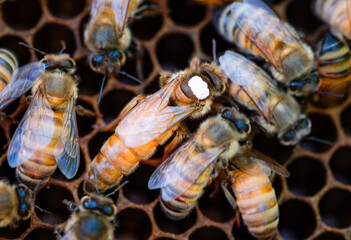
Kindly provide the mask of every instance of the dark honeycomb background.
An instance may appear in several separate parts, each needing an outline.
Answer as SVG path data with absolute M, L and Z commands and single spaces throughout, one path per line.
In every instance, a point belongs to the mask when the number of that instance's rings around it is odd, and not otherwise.
M 66 52 L 72 55 L 77 62 L 80 79 L 78 104 L 95 112 L 96 117 L 77 117 L 81 146 L 81 163 L 77 176 L 69 182 L 57 170 L 47 186 L 37 194 L 36 205 L 52 213 L 48 214 L 36 210 L 30 219 L 21 223 L 17 229 L 4 228 L 0 230 L 0 239 L 54 239 L 55 224 L 64 224 L 71 214 L 61 200 L 67 199 L 78 203 L 83 194 L 82 187 L 82 177 L 90 161 L 98 152 L 102 143 L 113 133 L 104 131 L 105 126 L 115 118 L 121 110 L 132 98 L 140 93 L 153 93 L 159 88 L 158 77 L 161 70 L 175 70 L 185 68 L 191 58 L 196 56 L 208 61 L 212 59 L 212 38 L 217 39 L 217 53 L 233 47 L 217 35 L 212 25 L 213 9 L 188 0 L 152 0 L 147 2 L 156 4 L 157 12 L 134 22 L 131 26 L 134 36 L 143 48 L 143 55 L 139 59 L 131 54 L 123 70 L 144 80 L 145 85 L 137 85 L 126 77 L 110 78 L 105 86 L 100 106 L 97 102 L 102 76 L 94 73 L 88 66 L 86 57 L 88 53 L 83 44 L 82 36 L 89 13 L 90 0 L 13 0 L 4 3 L 0 8 L 0 46 L 10 48 L 19 56 L 20 65 L 42 58 L 39 54 L 16 43 L 21 41 L 47 52 L 54 53 L 61 49 L 60 41 L 64 40 L 67 46 Z M 334 142 L 332 146 L 304 140 L 295 150 L 291 147 L 282 147 L 276 139 L 257 134 L 254 138 L 254 146 L 288 168 L 291 174 L 289 179 L 275 178 L 274 184 L 279 200 L 281 217 L 277 239 L 295 239 L 334 240 L 351 239 L 351 97 L 346 97 L 333 103 L 334 107 L 318 106 L 306 101 L 306 111 L 311 117 L 313 124 L 311 136 L 322 138 Z M 147 190 L 147 180 L 159 162 L 157 156 L 138 168 L 127 179 L 131 182 L 112 198 L 117 202 L 118 208 L 116 238 L 121 240 L 172 239 L 239 239 L 253 239 L 242 225 L 241 229 L 234 224 L 234 212 L 220 190 L 212 197 L 208 197 L 214 188 L 213 184 L 209 187 L 190 216 L 183 220 L 176 222 L 167 219 L 160 210 L 158 199 L 159 192 Z M 291 0 L 281 1 L 267 0 L 281 17 L 287 20 L 303 34 L 307 42 L 314 46 L 327 27 L 312 14 L 309 0 Z M 15 182 L 14 169 L 10 169 L 6 160 L 6 149 L 13 134 L 28 105 L 24 95 L 5 110 L 16 120 L 0 122 L 0 177 Z M 136 51 L 136 43 L 130 49 L 131 53 Z M 346 96 L 350 96 L 349 89 L 345 87 Z M 333 99 L 324 99 L 329 105 Z

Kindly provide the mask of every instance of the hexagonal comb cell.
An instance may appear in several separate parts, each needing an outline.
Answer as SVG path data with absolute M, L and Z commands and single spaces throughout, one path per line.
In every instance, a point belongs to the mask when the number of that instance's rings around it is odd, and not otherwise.
M 0 237 L 7 239 L 55 239 L 53 231 L 57 222 L 65 224 L 71 213 L 62 202 L 63 198 L 79 203 L 79 198 L 85 195 L 82 188 L 82 180 L 91 160 L 99 151 L 102 145 L 113 132 L 104 132 L 104 125 L 114 120 L 129 101 L 139 93 L 151 94 L 159 89 L 159 73 L 165 70 L 176 71 L 186 68 L 193 57 L 198 57 L 202 60 L 212 60 L 212 39 L 216 39 L 218 56 L 228 49 L 238 50 L 234 45 L 226 42 L 218 33 L 213 25 L 214 7 L 209 7 L 194 0 L 154 0 L 144 1 L 146 8 L 142 18 L 137 18 L 129 24 L 135 39 L 127 51 L 128 59 L 122 70 L 146 82 L 140 85 L 122 75 L 110 76 L 105 85 L 101 102 L 97 102 L 103 76 L 92 71 L 88 61 L 88 52 L 84 44 L 83 33 L 89 18 L 89 12 L 92 0 L 15 0 L 8 0 L 0 5 L 0 47 L 6 47 L 15 52 L 21 65 L 42 57 L 42 55 L 18 44 L 19 40 L 49 53 L 58 53 L 62 47 L 60 40 L 65 41 L 67 47 L 65 52 L 73 55 L 77 63 L 77 73 L 79 77 L 79 104 L 94 112 L 95 116 L 91 118 L 77 117 L 78 127 L 81 140 L 81 164 L 77 176 L 68 182 L 59 171 L 55 173 L 47 188 L 41 189 L 37 196 L 36 205 L 53 213 L 47 214 L 37 210 L 30 220 L 21 222 L 17 229 L 4 228 L 0 230 Z M 280 210 L 280 221 L 277 239 L 349 239 L 351 229 L 350 216 L 350 176 L 349 155 L 351 128 L 351 95 L 347 94 L 345 102 L 329 108 L 318 108 L 310 104 L 307 98 L 303 104 L 303 109 L 312 119 L 312 132 L 309 136 L 331 141 L 331 145 L 304 140 L 299 147 L 283 147 L 276 138 L 270 138 L 260 131 L 253 138 L 253 146 L 276 161 L 286 166 L 291 174 L 290 178 L 276 177 L 273 185 L 279 198 Z M 159 207 L 159 190 L 151 191 L 147 189 L 147 180 L 160 161 L 164 147 L 160 147 L 156 156 L 142 164 L 134 173 L 125 178 L 131 181 L 123 190 L 111 197 L 117 205 L 118 213 L 115 234 L 116 239 L 156 239 L 160 240 L 227 239 L 247 240 L 253 238 L 242 223 L 240 227 L 234 221 L 234 213 L 224 196 L 221 189 L 211 198 L 212 186 L 206 187 L 206 193 L 199 199 L 199 204 L 188 217 L 179 221 L 169 220 Z M 312 1 L 288 0 L 264 0 L 281 16 L 305 35 L 303 37 L 314 49 L 323 31 L 328 29 L 327 25 L 316 17 L 310 7 Z M 11 104 L 4 111 L 13 117 L 15 121 L 0 121 L 0 178 L 6 178 L 12 183 L 16 183 L 15 170 L 9 167 L 6 158 L 9 141 L 28 107 L 24 96 Z M 191 131 L 194 131 L 205 117 L 197 121 L 186 121 Z M 266 64 L 261 61 L 257 62 L 263 68 Z M 136 56 L 138 46 L 142 51 Z

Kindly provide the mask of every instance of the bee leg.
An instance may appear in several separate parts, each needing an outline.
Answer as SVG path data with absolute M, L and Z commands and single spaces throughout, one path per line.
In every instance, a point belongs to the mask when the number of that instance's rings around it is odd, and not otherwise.
M 103 131 L 113 131 L 121 120 L 136 106 L 147 97 L 140 95 L 130 101 L 124 108 L 121 112 L 119 116 L 104 128 Z
M 88 117 L 94 117 L 96 115 L 95 112 L 92 111 L 88 109 L 83 107 L 84 106 L 79 105 L 78 104 L 75 108 L 77 114 L 81 116 Z
M 55 227 L 54 234 L 56 235 L 56 239 L 60 239 L 62 238 L 64 233 L 63 230 L 62 226 L 58 225 Z
M 62 202 L 73 212 L 77 212 L 79 209 L 78 207 L 74 202 L 66 200 L 65 198 Z
M 160 80 L 160 87 L 161 87 L 165 86 L 170 78 L 171 78 L 172 74 L 171 72 L 165 71 L 161 73 Z
M 241 223 L 240 222 L 240 215 L 238 207 L 236 203 L 236 201 L 234 197 L 227 188 L 226 184 L 223 180 L 221 183 L 221 187 L 225 195 L 225 196 L 235 212 L 236 212 L 235 217 L 235 221 L 233 222 L 236 222 L 238 227 L 240 228 Z
M 190 132 L 187 127 L 184 123 L 181 123 L 179 128 L 175 131 L 175 135 L 171 142 L 165 146 L 164 152 L 162 160 L 165 160 L 174 149 L 179 146 L 184 138 L 187 138 L 191 136 Z

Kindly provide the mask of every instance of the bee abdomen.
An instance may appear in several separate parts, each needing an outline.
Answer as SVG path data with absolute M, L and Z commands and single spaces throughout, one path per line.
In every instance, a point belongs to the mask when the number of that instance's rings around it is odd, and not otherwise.
M 16 170 L 19 180 L 31 188 L 35 187 L 41 180 L 52 175 L 57 166 L 54 154 L 54 149 L 60 137 L 62 126 L 62 119 L 63 115 L 62 112 L 45 112 L 47 110 L 43 109 L 42 110 L 48 117 L 44 117 L 39 121 L 33 118 L 33 121 L 28 123 L 28 129 L 32 129 L 23 134 L 22 146 L 18 153 L 19 162 L 23 162 L 23 164 L 19 165 Z M 38 131 L 36 130 L 38 126 L 45 126 L 46 131 Z M 53 119 L 48 122 L 44 119 Z
M 7 85 L 10 80 L 12 74 L 15 69 L 18 68 L 18 63 L 16 58 L 13 53 L 5 49 L 1 48 L 0 51 L 0 91 Z
M 84 190 L 87 192 L 95 192 L 95 184 L 94 173 L 92 168 L 94 167 L 96 171 L 96 180 L 98 188 L 102 192 L 118 184 L 122 177 L 131 173 L 137 168 L 140 159 L 133 154 L 122 142 L 116 134 L 113 134 L 105 143 L 102 147 L 100 153 L 95 157 L 93 161 L 90 169 L 85 179 L 84 184 Z
M 0 182 L 0 227 L 4 227 L 9 225 L 12 221 L 14 216 L 16 216 L 18 207 L 18 200 L 15 192 L 11 185 L 9 185 L 3 182 Z
M 233 188 L 238 206 L 243 219 L 249 230 L 256 238 L 261 239 L 272 237 L 276 232 L 279 220 L 279 213 L 277 201 L 274 189 L 273 188 L 266 173 L 261 168 L 261 173 L 254 176 L 248 175 L 238 170 L 234 172 L 235 180 L 233 184 Z
M 182 189 L 184 185 L 183 184 L 188 181 L 184 177 L 178 178 L 182 180 L 178 180 L 175 184 L 166 186 L 167 187 L 162 188 L 161 199 L 160 201 L 162 209 L 167 216 L 172 219 L 177 220 L 181 219 L 189 215 L 190 211 L 195 207 L 197 203 L 197 199 L 202 195 L 204 187 L 207 185 L 210 174 L 213 170 L 213 166 L 209 166 L 205 172 L 193 183 L 189 189 L 188 189 L 178 197 L 174 198 Z M 164 199 L 173 199 L 169 201 L 165 201 Z M 177 168 L 173 170 L 177 173 Z

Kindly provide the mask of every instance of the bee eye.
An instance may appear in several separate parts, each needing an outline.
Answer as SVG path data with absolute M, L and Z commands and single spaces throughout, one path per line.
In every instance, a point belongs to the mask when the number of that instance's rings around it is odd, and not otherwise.
M 285 132 L 282 137 L 283 138 L 281 138 L 283 142 L 287 143 L 290 142 L 296 138 L 296 132 L 294 130 L 290 130 L 290 131 Z
M 64 62 L 65 67 L 71 68 L 75 66 L 74 62 L 70 59 L 66 60 Z
M 41 60 L 41 63 L 43 63 L 46 69 L 47 66 L 48 68 L 48 62 L 45 58 L 45 60 Z
M 24 217 L 28 216 L 29 214 L 28 205 L 25 203 L 21 204 L 20 205 L 18 211 L 19 216 Z
M 113 210 L 111 206 L 107 205 L 106 204 L 103 208 L 103 211 L 105 215 L 110 216 L 113 214 Z
M 289 90 L 293 92 L 297 92 L 296 91 L 303 86 L 301 86 L 302 83 L 298 81 L 292 81 L 289 86 Z
M 250 131 L 250 126 L 247 124 L 242 120 L 239 120 L 235 121 L 235 124 L 237 128 L 240 132 L 247 133 Z

